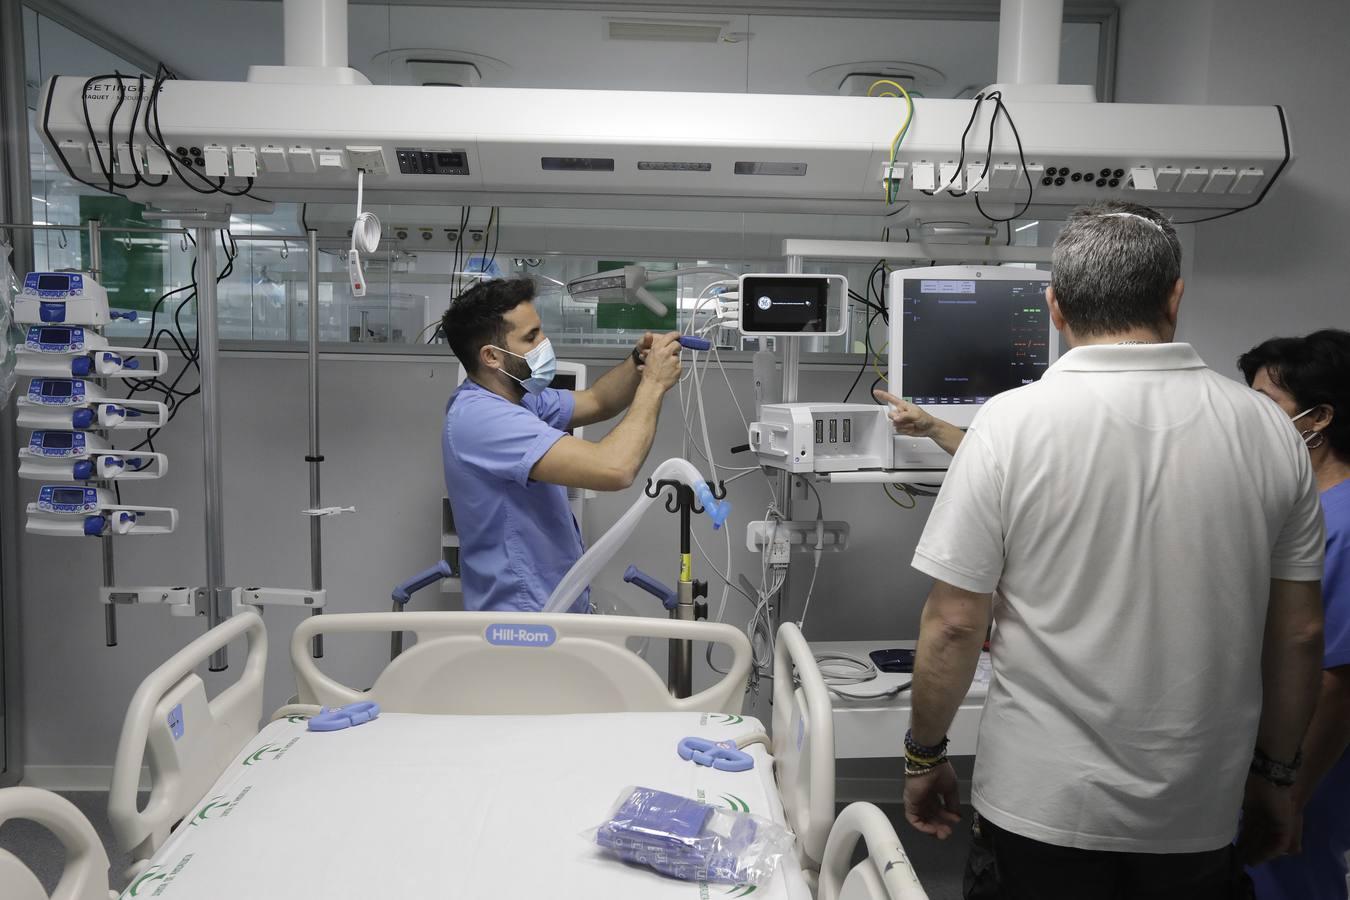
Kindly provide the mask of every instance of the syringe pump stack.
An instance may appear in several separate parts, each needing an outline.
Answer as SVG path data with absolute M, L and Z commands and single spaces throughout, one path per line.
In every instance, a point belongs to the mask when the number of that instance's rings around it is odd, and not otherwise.
M 167 370 L 167 356 L 162 351 L 110 346 L 103 329 L 118 319 L 136 320 L 136 313 L 109 310 L 106 290 L 90 275 L 74 272 L 29 272 L 15 301 L 15 318 L 24 333 L 24 343 L 17 348 L 16 374 L 31 378 L 18 400 L 17 425 L 32 432 L 19 449 L 20 477 L 43 482 L 36 502 L 28 504 L 26 526 L 29 533 L 66 536 L 96 536 L 170 533 L 177 525 L 176 509 L 118 503 L 112 486 L 118 481 L 157 479 L 167 472 L 168 458 L 160 452 L 114 449 L 114 440 L 128 433 L 138 437 L 168 422 L 164 403 L 111 397 L 112 385 L 132 380 L 158 378 Z

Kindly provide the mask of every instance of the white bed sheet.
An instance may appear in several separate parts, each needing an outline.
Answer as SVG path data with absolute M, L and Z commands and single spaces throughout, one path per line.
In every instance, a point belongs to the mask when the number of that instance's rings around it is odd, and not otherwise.
M 180 825 L 123 897 L 198 900 L 441 898 L 500 900 L 556 898 L 708 900 L 751 895 L 773 900 L 809 900 L 809 892 L 794 858 L 785 858 L 771 883 L 757 889 L 675 881 L 605 856 L 581 835 L 604 820 L 624 786 L 641 785 L 744 809 L 782 824 L 784 817 L 765 747 L 749 748 L 757 763 L 749 773 L 728 773 L 685 762 L 675 753 L 679 739 L 693 734 L 723 740 L 764 729 L 754 718 L 696 712 L 604 715 L 467 717 L 387 714 L 370 723 L 339 732 L 309 732 L 303 719 L 282 720 L 266 726 L 218 780 L 210 793 Z

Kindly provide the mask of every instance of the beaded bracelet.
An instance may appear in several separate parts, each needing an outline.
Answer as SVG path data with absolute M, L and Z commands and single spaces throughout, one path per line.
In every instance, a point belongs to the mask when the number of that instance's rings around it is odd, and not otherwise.
M 913 758 L 920 761 L 945 758 L 947 754 L 948 739 L 945 735 L 938 745 L 931 747 L 918 744 L 912 736 L 912 730 L 907 730 L 905 735 L 904 742 L 907 758 Z
M 905 765 L 905 775 L 908 777 L 914 777 L 926 775 L 937 769 L 946 762 L 948 757 L 944 756 L 931 764 L 918 763 L 907 758 Z
M 912 737 L 912 731 L 907 731 L 905 737 L 905 776 L 921 776 L 927 774 L 940 766 L 947 761 L 947 752 L 948 740 L 945 736 L 937 746 L 931 747 L 918 744 Z

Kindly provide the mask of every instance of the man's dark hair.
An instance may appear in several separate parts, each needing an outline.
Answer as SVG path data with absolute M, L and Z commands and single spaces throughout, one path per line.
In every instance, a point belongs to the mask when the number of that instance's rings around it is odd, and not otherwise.
M 1120 333 L 1139 326 L 1153 327 L 1164 321 L 1168 301 L 1180 274 L 1181 248 L 1172 224 L 1165 217 L 1147 206 L 1111 199 L 1073 210 L 1053 249 L 1051 285 L 1064 318 L 1075 333 L 1084 336 Z
M 442 319 L 441 330 L 455 355 L 468 374 L 475 375 L 479 367 L 479 354 L 482 347 L 489 344 L 502 346 L 507 332 L 505 315 L 522 303 L 533 300 L 535 296 L 535 284 L 527 276 L 481 281 L 463 292 L 453 300 Z
M 1248 384 L 1252 384 L 1260 369 L 1266 368 L 1273 382 L 1292 396 L 1299 412 L 1320 405 L 1330 406 L 1335 413 L 1331 424 L 1322 432 L 1337 456 L 1343 459 L 1350 459 L 1350 332 L 1334 329 L 1324 329 L 1302 337 L 1269 339 L 1241 355 L 1238 364 Z

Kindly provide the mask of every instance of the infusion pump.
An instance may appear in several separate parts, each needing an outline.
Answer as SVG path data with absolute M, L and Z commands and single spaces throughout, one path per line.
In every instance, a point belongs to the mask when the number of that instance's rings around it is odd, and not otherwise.
M 761 465 L 784 470 L 795 474 L 897 470 L 946 470 L 951 458 L 930 439 L 895 435 L 888 414 L 889 407 L 879 405 L 818 402 L 764 404 L 759 419 L 749 426 L 749 445 Z

